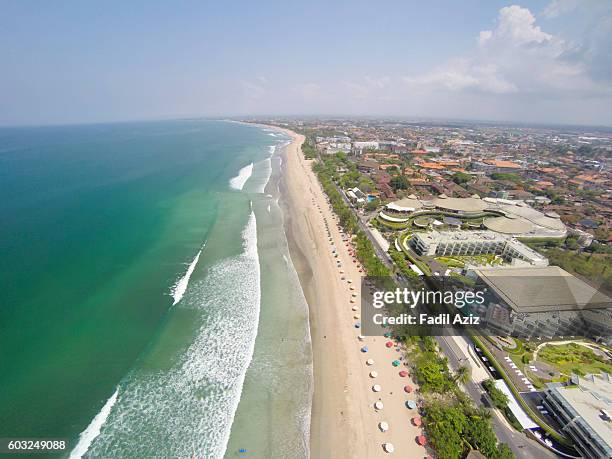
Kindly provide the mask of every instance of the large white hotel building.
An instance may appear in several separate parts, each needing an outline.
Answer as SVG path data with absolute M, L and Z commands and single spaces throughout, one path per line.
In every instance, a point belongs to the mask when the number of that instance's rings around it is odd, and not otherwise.
M 432 231 L 424 233 L 414 233 L 408 242 L 411 247 L 418 255 L 437 256 L 472 256 L 486 254 L 493 254 L 501 256 L 508 262 L 514 264 L 527 264 L 535 266 L 548 266 L 548 260 L 540 254 L 512 237 L 490 231 L 446 231 L 442 232 Z

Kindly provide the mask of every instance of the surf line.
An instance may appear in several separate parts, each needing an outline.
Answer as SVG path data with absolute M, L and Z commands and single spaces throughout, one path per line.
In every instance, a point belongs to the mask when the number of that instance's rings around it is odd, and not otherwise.
M 188 286 L 189 280 L 198 262 L 200 256 L 206 244 L 206 241 L 200 249 L 190 264 L 186 272 L 182 278 L 177 282 L 173 288 L 171 295 L 173 298 L 173 302 L 172 306 L 178 304 L 181 300 Z
M 110 398 L 109 398 L 100 411 L 93 419 L 86 429 L 80 434 L 78 443 L 71 452 L 68 459 L 80 459 L 89 449 L 94 440 L 99 436 L 100 432 L 117 400 L 119 391 L 118 387 Z

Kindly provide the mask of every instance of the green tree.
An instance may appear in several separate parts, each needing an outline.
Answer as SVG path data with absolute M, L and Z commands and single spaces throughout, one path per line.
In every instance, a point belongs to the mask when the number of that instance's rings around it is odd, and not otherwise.
M 456 373 L 454 377 L 454 381 L 463 384 L 467 383 L 467 381 L 469 381 L 471 375 L 471 371 L 469 367 L 467 365 L 463 365 L 458 368 Z
M 460 185 L 467 183 L 471 180 L 472 176 L 469 174 L 461 172 L 456 172 L 452 177 L 452 181 Z
M 464 428 L 464 436 L 472 448 L 476 449 L 489 458 L 493 456 L 497 450 L 497 439 L 493 431 L 491 426 L 489 413 L 484 410 L 477 410 L 470 416 Z
M 497 450 L 493 456 L 492 455 L 492 459 L 514 459 L 514 454 L 510 448 L 506 443 L 500 443 L 498 446 Z
M 402 175 L 397 175 L 390 180 L 390 184 L 393 189 L 396 190 L 403 190 L 408 189 L 409 184 L 407 179 L 406 176 Z
M 380 204 L 380 200 L 378 199 L 374 199 L 372 200 L 367 202 L 365 209 L 370 212 L 371 212 L 377 209 Z
M 451 459 L 458 459 L 462 457 L 465 449 L 462 434 L 467 424 L 467 419 L 460 406 L 450 406 L 446 405 L 441 402 L 432 402 L 427 406 L 426 423 L 426 429 L 431 442 L 440 458 Z
M 502 410 L 506 408 L 508 404 L 508 397 L 499 389 L 497 387 L 492 379 L 489 379 L 482 382 L 483 387 L 486 389 L 492 401 L 493 405 L 497 408 Z

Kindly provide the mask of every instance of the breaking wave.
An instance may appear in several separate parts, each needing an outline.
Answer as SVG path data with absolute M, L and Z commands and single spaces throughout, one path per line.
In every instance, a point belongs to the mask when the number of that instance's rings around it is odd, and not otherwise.
M 253 170 L 253 163 L 251 162 L 250 164 L 241 168 L 237 176 L 230 179 L 229 184 L 231 188 L 238 190 L 242 190 L 247 180 L 251 177 Z
M 126 378 L 120 400 L 114 407 L 100 433 L 87 452 L 93 457 L 191 457 L 222 458 L 225 453 L 235 413 L 240 400 L 246 372 L 252 359 L 258 327 L 261 295 L 259 255 L 257 248 L 257 229 L 255 216 L 252 211 L 243 233 L 243 251 L 240 255 L 222 260 L 209 268 L 204 279 L 191 284 L 176 312 L 191 313 L 199 318 L 199 327 L 192 343 L 179 354 L 168 369 L 148 368 L 144 365 Z

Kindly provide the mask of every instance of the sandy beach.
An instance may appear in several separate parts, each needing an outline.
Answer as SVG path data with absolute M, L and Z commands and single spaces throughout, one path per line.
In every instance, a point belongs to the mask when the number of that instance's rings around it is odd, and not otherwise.
M 387 339 L 383 337 L 366 337 L 362 342 L 358 338 L 360 331 L 354 325 L 359 322 L 360 271 L 349 251 L 351 247 L 343 237 L 324 194 L 311 168 L 313 162 L 304 158 L 299 147 L 305 138 L 290 131 L 283 131 L 295 139 L 284 151 L 282 190 L 282 204 L 290 252 L 308 302 L 314 361 L 314 388 L 310 438 L 311 458 L 373 458 L 395 456 L 415 458 L 424 457 L 431 453 L 416 443 L 416 438 L 423 430 L 412 423 L 412 418 L 418 415 L 417 411 L 408 409 L 404 404 L 409 400 L 416 400 L 415 391 L 409 394 L 404 391 L 406 384 L 416 388 L 410 377 L 401 377 L 398 373 L 406 367 L 393 367 L 391 362 L 400 356 L 398 348 L 385 346 Z M 396 451 L 392 454 L 385 453 L 383 443 L 392 443 Z M 388 422 L 389 430 L 383 433 L 379 427 L 380 422 Z M 384 406 L 379 410 L 375 409 L 375 402 L 382 402 Z M 372 390 L 376 383 L 382 388 L 378 393 Z M 361 352 L 362 346 L 368 346 L 368 353 Z M 374 359 L 372 366 L 365 363 L 368 359 Z M 376 377 L 371 377 L 371 371 L 378 373 Z M 331 251 L 336 248 L 337 258 Z

